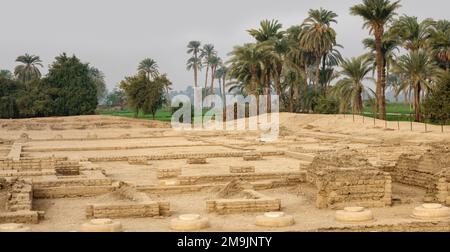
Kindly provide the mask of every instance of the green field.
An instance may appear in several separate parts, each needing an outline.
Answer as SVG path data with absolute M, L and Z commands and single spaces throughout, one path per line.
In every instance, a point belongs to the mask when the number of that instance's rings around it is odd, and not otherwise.
M 97 110 L 98 114 L 105 115 L 116 116 L 134 118 L 134 112 L 127 110 L 118 111 L 114 110 Z M 164 121 L 171 121 L 171 113 L 169 110 L 165 109 L 161 109 L 157 111 L 155 118 L 155 120 Z M 138 116 L 139 119 L 144 119 L 153 120 L 153 116 L 149 114 L 145 114 L 141 113 Z
M 412 108 L 411 109 L 409 104 L 401 103 L 388 103 L 387 106 L 387 120 L 390 121 L 410 121 L 410 120 L 414 121 L 414 112 Z M 126 117 L 133 118 L 134 116 L 134 112 L 127 110 L 118 111 L 116 110 L 97 110 L 98 114 L 105 115 Z M 164 108 L 166 109 L 161 109 L 156 112 L 155 120 L 170 122 L 171 120 L 171 113 L 170 109 Z M 370 107 L 364 107 L 364 115 L 367 117 L 372 117 L 373 115 Z M 138 117 L 140 119 L 144 119 L 151 120 L 153 119 L 152 115 L 148 114 L 144 114 L 140 113 Z

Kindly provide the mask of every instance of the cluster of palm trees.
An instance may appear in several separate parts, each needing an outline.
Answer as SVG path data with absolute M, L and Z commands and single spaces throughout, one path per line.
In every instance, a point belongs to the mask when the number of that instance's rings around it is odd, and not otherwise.
M 198 87 L 198 73 L 203 69 L 205 69 L 205 77 L 204 88 L 209 94 L 214 94 L 214 84 L 216 78 L 219 82 L 219 89 L 221 94 L 225 94 L 225 78 L 227 74 L 228 68 L 224 64 L 222 60 L 218 55 L 218 53 L 213 44 L 206 44 L 202 46 L 201 41 L 190 41 L 187 46 L 187 53 L 192 56 L 187 60 L 187 71 L 193 70 L 194 74 L 194 83 L 195 87 Z M 208 79 L 210 82 L 210 88 L 208 88 Z
M 230 59 L 222 63 L 220 59 L 211 61 L 211 57 L 218 57 L 210 45 L 201 46 L 200 42 L 192 41 L 188 46 L 191 57 L 188 61 L 188 70 L 193 70 L 195 85 L 197 86 L 198 72 L 202 67 L 206 67 L 206 78 L 211 69 L 211 87 L 213 87 L 213 80 L 219 76 L 223 87 L 228 87 L 228 92 L 238 92 L 257 95 L 275 93 L 279 95 L 281 108 L 291 112 L 312 112 L 320 102 L 338 100 L 340 112 L 347 112 L 351 109 L 355 113 L 363 113 L 364 100 L 374 100 L 373 108 L 379 119 L 386 119 L 386 93 L 390 87 L 396 97 L 403 92 L 409 101 L 412 93 L 416 121 L 422 121 L 421 99 L 431 92 L 439 78 L 450 71 L 450 22 L 446 20 L 438 20 L 426 19 L 421 21 L 414 17 L 404 15 L 399 17 L 396 12 L 400 6 L 400 1 L 382 0 L 363 0 L 350 8 L 350 15 L 360 16 L 363 20 L 363 27 L 368 29 L 373 37 L 364 40 L 363 44 L 368 52 L 358 57 L 343 59 L 339 50 L 343 47 L 337 43 L 336 32 L 332 26 L 337 23 L 338 14 L 321 8 L 310 10 L 306 19 L 300 24 L 285 29 L 277 20 L 263 20 L 258 29 L 251 29 L 247 32 L 254 38 L 255 42 L 237 46 L 228 55 Z M 369 89 L 371 81 L 375 83 L 375 90 Z

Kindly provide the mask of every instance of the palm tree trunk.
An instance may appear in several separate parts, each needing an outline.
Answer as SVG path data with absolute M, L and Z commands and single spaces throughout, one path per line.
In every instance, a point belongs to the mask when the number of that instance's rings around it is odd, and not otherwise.
M 416 122 L 421 122 L 421 118 L 420 101 L 420 95 L 421 91 L 420 82 L 416 84 L 416 88 L 414 90 L 414 100 L 415 118 Z
M 209 93 L 214 94 L 214 83 L 215 77 L 214 79 L 216 68 L 215 66 L 211 66 L 211 92 Z
M 315 80 L 315 84 L 316 88 L 318 88 L 320 84 L 320 68 L 321 58 L 320 56 L 316 56 L 316 64 L 315 62 L 316 67 Z
M 205 85 L 205 93 L 207 89 L 208 77 L 209 69 L 209 65 L 207 65 L 206 68 Z
M 375 36 L 376 54 L 377 76 L 376 88 L 377 102 L 377 111 L 379 114 L 379 119 L 384 119 L 385 113 L 385 100 L 384 102 L 385 97 L 383 91 L 383 85 L 382 81 L 383 71 L 383 66 L 382 45 L 382 40 L 383 30 L 380 29 L 375 31 Z
M 293 96 L 294 98 L 294 90 L 291 86 L 290 90 L 290 94 L 289 107 L 289 112 L 292 113 L 293 113 L 293 107 L 294 103 L 293 98 L 294 100 Z

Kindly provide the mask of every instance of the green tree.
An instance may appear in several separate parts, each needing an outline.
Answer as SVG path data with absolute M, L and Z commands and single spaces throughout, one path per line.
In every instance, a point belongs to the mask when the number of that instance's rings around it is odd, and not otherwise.
M 302 25 L 302 32 L 301 36 L 300 45 L 308 50 L 314 54 L 315 58 L 315 82 L 317 88 L 320 83 L 320 68 L 322 59 L 336 44 L 336 32 L 331 26 L 332 23 L 337 23 L 336 19 L 337 15 L 333 12 L 321 8 L 317 10 L 309 10 L 309 15 L 304 21 Z
M 150 58 L 146 58 L 139 63 L 138 70 L 139 73 L 142 73 L 147 76 L 148 79 L 152 79 L 156 78 L 159 74 L 159 68 L 155 60 L 154 60 Z
M 190 41 L 188 44 L 188 49 L 187 53 L 192 55 L 192 57 L 188 59 L 187 64 L 187 69 L 189 72 L 192 68 L 194 72 L 194 79 L 195 87 L 199 86 L 198 85 L 198 72 L 201 68 L 202 66 L 202 62 L 200 57 L 199 57 L 201 42 L 199 41 Z
M 41 77 L 41 73 L 39 69 L 39 67 L 43 67 L 42 62 L 39 56 L 38 56 L 26 54 L 21 56 L 20 56 L 16 59 L 16 63 L 17 62 L 23 63 L 22 64 L 15 67 L 14 73 L 18 80 L 22 81 L 22 82 L 26 83 L 35 79 L 39 79 Z
M 205 44 L 201 50 L 201 54 L 200 57 L 203 61 L 203 65 L 207 66 L 206 67 L 205 80 L 205 84 L 204 86 L 205 90 L 207 89 L 208 79 L 210 64 L 211 59 L 215 56 L 217 55 L 217 53 L 214 48 L 214 45 L 210 44 Z
M 346 112 L 348 107 L 347 105 L 351 104 L 352 109 L 353 113 L 359 114 L 363 112 L 363 93 L 365 89 L 363 82 L 370 79 L 367 76 L 372 69 L 372 65 L 370 61 L 369 62 L 365 56 L 360 56 L 360 57 L 348 59 L 345 59 L 341 64 L 342 71 L 340 73 L 344 78 L 338 81 L 334 87 L 333 86 L 332 92 L 335 96 L 339 97 L 341 102 L 341 112 Z
M 161 107 L 165 102 L 165 88 L 171 85 L 170 81 L 165 74 L 158 76 L 152 80 L 148 79 L 145 74 L 142 73 L 137 75 L 129 77 L 125 77 L 125 80 L 121 81 L 120 88 L 124 90 L 126 94 L 127 100 L 129 107 L 134 110 L 134 116 L 138 117 L 139 113 L 151 113 L 155 117 L 157 109 Z
M 52 101 L 52 115 L 63 116 L 93 114 L 98 103 L 97 96 L 97 90 L 96 85 L 89 72 L 89 65 L 80 62 L 80 60 L 75 56 L 69 57 L 64 53 L 55 58 L 55 62 L 51 65 L 48 73 L 46 77 L 42 79 L 42 83 L 40 84 L 40 88 L 46 90 Z
M 400 6 L 399 1 L 392 2 L 388 0 L 363 0 L 363 3 L 351 7 L 350 12 L 353 15 L 361 16 L 364 20 L 364 28 L 369 28 L 371 33 L 374 35 L 375 43 L 377 74 L 376 90 L 377 104 L 380 119 L 386 119 L 386 108 L 385 93 L 386 81 L 383 77 L 383 66 L 382 41 L 386 26 L 393 18 L 396 14 L 395 12 Z
M 432 82 L 437 80 L 439 73 L 439 68 L 427 51 L 421 49 L 417 51 L 410 51 L 408 54 L 398 57 L 394 66 L 393 71 L 398 74 L 403 74 L 406 78 L 401 87 L 402 90 L 409 88 L 414 90 L 414 99 L 415 119 L 418 123 L 422 120 L 420 103 L 421 99 L 421 94 L 422 90 L 431 90 L 431 86 Z
M 431 37 L 430 38 L 430 43 L 433 50 L 435 56 L 439 63 L 445 68 L 447 72 L 450 72 L 450 21 L 446 20 L 440 20 L 434 23 L 433 28 L 430 33 Z
M 105 99 L 105 104 L 108 106 L 114 107 L 119 105 L 122 110 L 126 103 L 126 96 L 125 92 L 121 89 L 117 88 L 115 88 L 110 92 L 109 92 Z
M 450 74 L 446 72 L 439 80 L 436 86 L 430 93 L 424 102 L 424 107 L 430 116 L 430 119 L 435 122 L 444 123 L 450 119 Z
M 10 79 L 10 80 L 14 78 L 13 74 L 8 70 L 2 69 L 0 71 L 0 78 L 3 78 Z
M 410 51 L 416 51 L 420 49 L 426 48 L 428 45 L 428 40 L 431 35 L 431 33 L 434 21 L 431 19 L 426 19 L 421 22 L 419 22 L 417 17 L 404 15 L 394 22 L 390 31 L 394 36 L 398 36 L 404 48 Z
M 89 76 L 91 77 L 95 84 L 97 89 L 97 97 L 98 103 L 101 103 L 106 96 L 108 92 L 106 87 L 105 78 L 104 74 L 98 69 L 94 67 L 90 66 L 89 69 Z
M 213 94 L 214 94 L 214 82 L 216 74 L 217 67 L 219 67 L 222 62 L 220 58 L 221 57 L 215 56 L 211 56 L 208 60 L 209 65 L 211 70 L 211 89 L 210 93 Z

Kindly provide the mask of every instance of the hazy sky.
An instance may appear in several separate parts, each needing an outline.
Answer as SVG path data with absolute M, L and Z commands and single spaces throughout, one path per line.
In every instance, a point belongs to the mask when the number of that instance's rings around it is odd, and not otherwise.
M 44 62 L 45 69 L 41 72 L 46 73 L 55 56 L 63 52 L 75 55 L 103 71 L 106 76 L 107 86 L 111 89 L 125 76 L 134 74 L 139 61 L 146 57 L 154 58 L 158 62 L 161 72 L 166 72 L 174 84 L 174 89 L 182 89 L 193 83 L 193 74 L 186 71 L 185 64 L 187 59 L 186 46 L 189 40 L 198 40 L 204 43 L 213 43 L 218 51 L 220 56 L 224 58 L 234 45 L 253 41 L 245 30 L 258 26 L 262 19 L 278 19 L 286 28 L 291 25 L 300 24 L 306 16 L 308 9 L 323 7 L 338 13 L 338 22 L 335 26 L 338 42 L 344 46 L 343 53 L 345 57 L 357 56 L 363 52 L 361 41 L 369 33 L 362 30 L 362 19 L 349 15 L 349 8 L 362 0 L 317 0 L 313 1 L 289 0 L 114 0 L 1 0 L 1 7 L 0 21 L 2 33 L 0 37 L 0 69 L 14 70 L 16 56 L 26 53 L 39 55 Z M 403 0 L 399 13 L 418 16 L 419 18 L 432 17 L 438 19 L 450 19 L 450 0 Z

